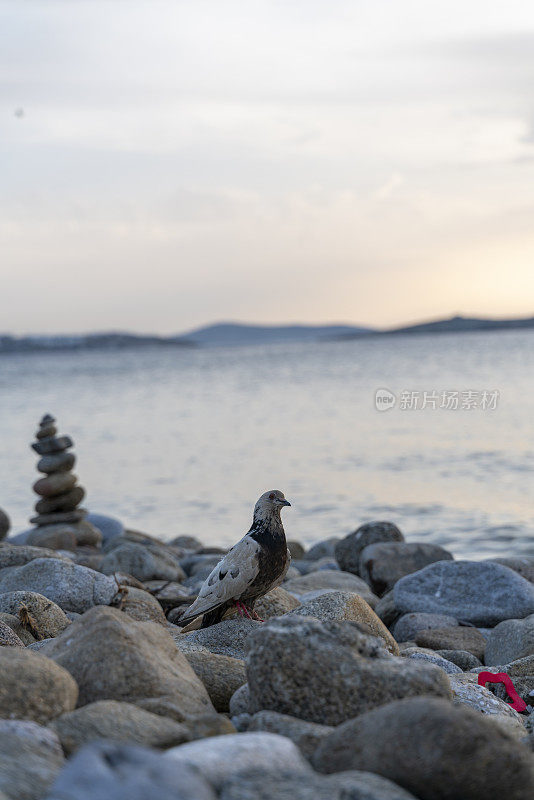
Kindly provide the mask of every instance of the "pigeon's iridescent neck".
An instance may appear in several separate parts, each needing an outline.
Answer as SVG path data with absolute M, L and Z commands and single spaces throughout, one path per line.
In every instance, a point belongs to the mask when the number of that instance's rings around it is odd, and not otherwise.
M 255 507 L 252 525 L 249 533 L 254 536 L 254 534 L 258 535 L 262 537 L 266 536 L 269 538 L 285 540 L 285 535 L 280 513 L 280 508 L 269 506 Z

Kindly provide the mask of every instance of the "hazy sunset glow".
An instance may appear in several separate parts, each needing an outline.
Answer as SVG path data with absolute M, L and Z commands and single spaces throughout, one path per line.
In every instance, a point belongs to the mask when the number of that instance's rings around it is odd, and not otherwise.
M 0 134 L 2 141 L 2 179 L 0 185 L 1 331 L 19 333 L 122 329 L 171 333 L 223 318 L 259 322 L 349 322 L 386 326 L 457 313 L 506 316 L 534 313 L 534 7 L 528 1 L 497 4 L 453 0 L 440 4 L 411 0 L 385 2 L 214 0 L 147 2 L 64 0 L 0 1 Z

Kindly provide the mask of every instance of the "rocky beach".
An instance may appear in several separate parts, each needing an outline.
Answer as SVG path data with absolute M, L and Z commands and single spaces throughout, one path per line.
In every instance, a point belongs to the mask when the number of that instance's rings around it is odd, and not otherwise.
M 528 800 L 534 793 L 534 557 L 506 557 L 464 562 L 437 544 L 406 540 L 398 526 L 385 520 L 365 523 L 346 536 L 325 539 L 306 549 L 299 541 L 287 541 L 292 559 L 283 583 L 260 598 L 254 609 L 263 621 L 247 619 L 232 608 L 217 625 L 180 624 L 205 580 L 227 551 L 187 535 L 167 541 L 78 507 L 85 493 L 76 481 L 72 438 L 59 433 L 54 418 L 43 417 L 32 447 L 39 456 L 36 513 L 32 528 L 9 538 L 9 515 L 0 511 L 0 800 L 268 800 L 285 797 L 294 800 Z M 490 680 L 499 672 L 512 679 L 512 698 L 502 682 Z

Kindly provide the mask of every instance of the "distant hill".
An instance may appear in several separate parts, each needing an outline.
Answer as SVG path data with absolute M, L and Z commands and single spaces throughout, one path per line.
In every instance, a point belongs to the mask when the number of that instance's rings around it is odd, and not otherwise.
M 184 336 L 187 340 L 200 345 L 209 346 L 231 346 L 248 344 L 266 344 L 288 342 L 306 342 L 342 338 L 346 336 L 359 336 L 371 333 L 374 329 L 348 325 L 290 325 L 282 326 L 274 325 L 270 326 L 235 323 L 219 323 L 194 330 Z
M 474 318 L 459 316 L 452 316 L 454 317 L 406 326 L 383 331 L 383 333 L 399 334 L 400 333 L 430 333 L 453 332 L 463 332 L 489 330 L 534 328 L 534 317 L 518 319 L 496 319 Z
M 46 351 L 107 350 L 127 349 L 151 346 L 194 346 L 192 341 L 179 337 L 164 337 L 113 332 L 95 334 L 79 335 L 34 336 L 16 337 L 5 335 L 0 335 L 0 353 L 12 353 Z
M 135 349 L 147 347 L 190 347 L 199 346 L 208 347 L 301 342 L 340 341 L 364 337 L 398 335 L 516 329 L 534 329 L 534 317 L 519 319 L 490 319 L 456 316 L 449 318 L 389 329 L 375 329 L 361 326 L 343 325 L 257 325 L 237 323 L 219 323 L 197 329 L 180 336 L 170 336 L 142 335 L 118 332 L 100 333 L 84 335 L 65 335 L 16 337 L 9 335 L 0 335 L 0 354 L 51 351 L 112 350 Z
M 374 335 L 380 336 L 387 335 L 410 334 L 438 333 L 469 332 L 489 330 L 524 329 L 534 328 L 534 317 L 515 319 L 495 319 L 462 317 L 457 315 L 449 318 L 431 321 L 412 325 L 372 331 Z M 335 338 L 344 339 L 359 338 L 350 332 Z

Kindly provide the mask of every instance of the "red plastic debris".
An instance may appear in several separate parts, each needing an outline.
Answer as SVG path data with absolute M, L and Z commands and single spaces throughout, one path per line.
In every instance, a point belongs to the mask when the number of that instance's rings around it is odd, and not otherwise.
M 478 674 L 478 684 L 483 686 L 487 683 L 501 683 L 504 685 L 509 696 L 513 700 L 508 704 L 521 714 L 527 707 L 525 701 L 520 698 L 517 693 L 510 677 L 507 673 L 502 672 L 498 673 L 492 673 L 488 671 L 484 671 Z

